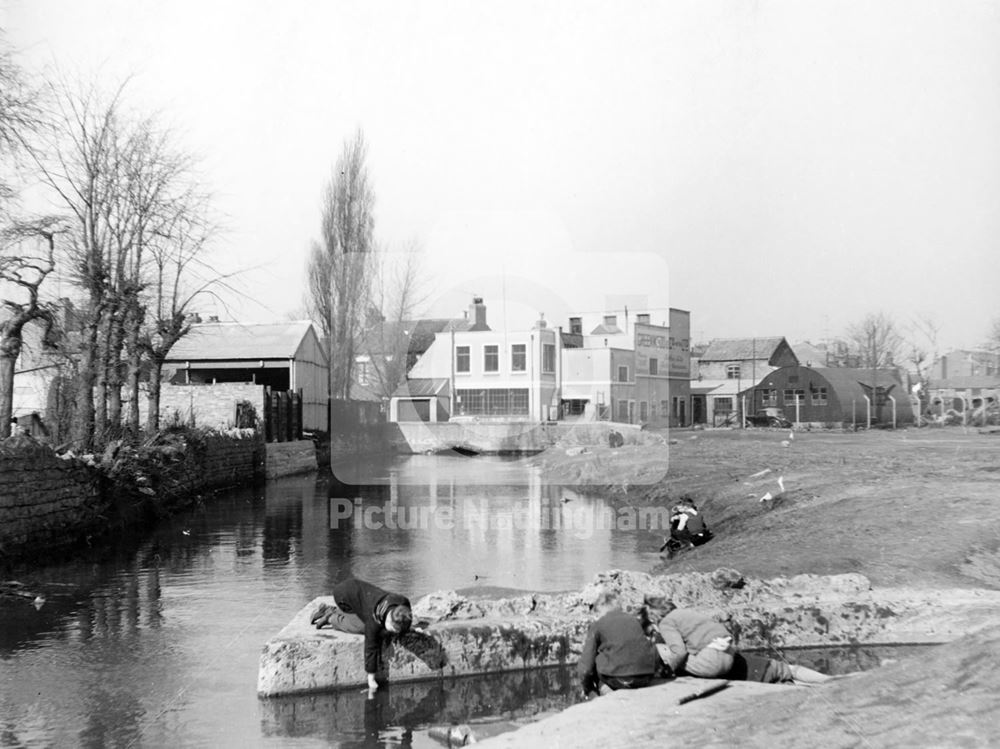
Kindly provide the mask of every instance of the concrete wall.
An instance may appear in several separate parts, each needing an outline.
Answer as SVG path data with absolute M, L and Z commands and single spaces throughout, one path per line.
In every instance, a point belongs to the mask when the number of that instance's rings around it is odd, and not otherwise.
M 265 460 L 264 469 L 265 477 L 269 479 L 316 471 L 318 467 L 315 443 L 311 440 L 299 440 L 289 442 L 271 443 L 265 444 Z
M 76 460 L 61 460 L 49 449 L 25 437 L 16 436 L 0 442 L 0 555 L 28 544 L 40 547 L 56 545 L 73 534 L 75 529 L 93 526 L 103 509 L 99 476 L 95 470 Z
M 452 447 L 461 447 L 482 452 L 535 452 L 544 450 L 560 442 L 568 444 L 608 444 L 608 435 L 611 430 L 618 430 L 625 438 L 626 443 L 633 441 L 640 432 L 638 426 L 609 422 L 584 422 L 549 424 L 475 423 L 453 422 L 443 423 L 400 423 L 392 425 L 397 428 L 392 436 L 393 446 L 397 452 L 418 454 L 426 452 L 445 450 Z
M 247 401 L 253 404 L 258 416 L 264 418 L 264 386 L 247 383 L 228 383 L 192 385 L 172 385 L 165 382 L 161 385 L 160 418 L 161 424 L 172 423 L 177 413 L 181 423 L 188 424 L 193 414 L 195 426 L 211 428 L 228 428 L 235 424 L 236 402 Z M 140 420 L 145 423 L 148 410 L 148 402 L 144 392 L 140 400 Z

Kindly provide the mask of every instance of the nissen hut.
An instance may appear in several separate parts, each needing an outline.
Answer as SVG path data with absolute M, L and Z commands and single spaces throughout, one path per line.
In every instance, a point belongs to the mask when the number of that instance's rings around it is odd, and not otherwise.
M 872 423 L 892 424 L 894 416 L 896 425 L 910 424 L 915 420 L 909 395 L 895 371 L 847 368 L 818 368 L 796 365 L 779 368 L 762 378 L 754 388 L 754 405 L 756 409 L 771 407 L 781 408 L 786 418 L 793 422 L 826 426 L 866 425 L 870 401 Z

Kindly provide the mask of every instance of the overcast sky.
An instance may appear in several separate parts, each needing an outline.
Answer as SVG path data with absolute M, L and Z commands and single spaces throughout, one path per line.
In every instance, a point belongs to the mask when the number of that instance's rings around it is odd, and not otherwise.
M 221 268 L 248 268 L 240 281 L 249 298 L 217 313 L 249 321 L 286 318 L 301 309 L 308 243 L 318 236 L 320 193 L 346 137 L 363 128 L 377 197 L 377 237 L 389 249 L 419 243 L 430 283 L 428 314 L 457 315 L 475 293 L 485 297 L 492 325 L 522 326 L 538 313 L 561 325 L 571 310 L 592 311 L 632 298 L 631 307 L 690 309 L 694 338 L 783 335 L 793 341 L 836 335 L 869 312 L 885 310 L 904 328 L 914 317 L 929 317 L 940 326 L 942 347 L 977 345 L 1000 306 L 1000 3 L 946 0 L 605 2 L 182 2 L 6 0 L 5 32 L 27 69 L 97 72 L 111 84 L 132 73 L 131 100 L 162 113 L 197 153 L 232 228 L 214 250 Z

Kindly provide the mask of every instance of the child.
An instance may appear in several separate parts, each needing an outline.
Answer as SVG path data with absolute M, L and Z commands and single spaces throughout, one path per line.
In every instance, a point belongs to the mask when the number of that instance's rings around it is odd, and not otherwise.
M 656 672 L 659 660 L 655 646 L 646 636 L 637 617 L 626 613 L 620 607 L 617 594 L 609 589 L 603 589 L 592 607 L 599 618 L 590 626 L 577 669 L 582 684 L 583 696 L 587 697 L 592 692 L 601 692 L 603 686 L 612 690 L 639 688 L 650 684 Z
M 335 585 L 332 593 L 335 601 L 335 607 L 324 604 L 312 615 L 311 623 L 318 628 L 328 625 L 337 630 L 357 634 L 364 634 L 364 659 L 370 697 L 378 688 L 377 675 L 381 669 L 381 657 L 382 643 L 386 633 L 403 634 L 409 631 L 412 621 L 410 601 L 402 595 L 388 592 L 370 583 L 352 577 Z

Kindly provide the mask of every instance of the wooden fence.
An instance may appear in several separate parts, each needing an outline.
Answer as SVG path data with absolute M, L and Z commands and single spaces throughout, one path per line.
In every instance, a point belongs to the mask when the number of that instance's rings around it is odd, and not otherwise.
M 302 396 L 300 391 L 272 391 L 269 387 L 265 393 L 265 404 L 264 425 L 266 442 L 283 442 L 301 440 L 303 435 L 302 404 Z

